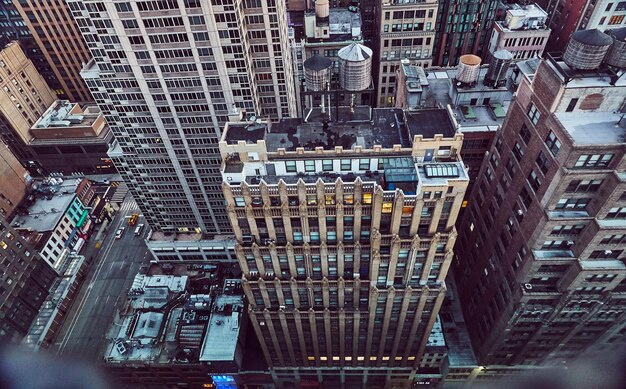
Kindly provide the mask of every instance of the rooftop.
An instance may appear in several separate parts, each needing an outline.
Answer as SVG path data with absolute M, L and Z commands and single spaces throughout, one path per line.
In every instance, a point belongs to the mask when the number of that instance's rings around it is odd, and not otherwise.
M 221 295 L 216 298 L 214 310 L 209 322 L 207 333 L 204 339 L 199 360 L 202 361 L 231 361 L 235 359 L 236 348 L 239 336 L 241 312 L 243 308 L 243 295 Z
M 32 185 L 33 192 L 27 199 L 33 202 L 28 206 L 27 211 L 17 215 L 13 220 L 12 226 L 19 230 L 24 230 L 44 232 L 53 230 L 68 208 L 75 196 L 76 189 L 81 179 L 74 177 L 67 178 L 50 178 L 40 181 L 34 181 Z
M 33 126 L 33 128 L 51 128 L 60 127 L 83 126 L 91 126 L 100 115 L 101 117 L 101 110 L 96 106 L 88 106 L 83 110 L 78 104 L 70 102 L 66 100 L 57 100 L 47 109 Z
M 626 143 L 625 133 L 626 127 L 626 120 L 622 120 L 624 115 L 610 112 L 559 112 L 554 115 L 573 140 L 575 144 L 582 145 L 604 145 L 620 143 Z
M 151 275 L 137 275 L 129 294 L 129 300 L 110 328 L 109 336 L 114 339 L 105 353 L 105 360 L 110 363 L 135 364 L 151 364 L 190 363 L 220 361 L 234 361 L 239 337 L 239 323 L 244 306 L 239 279 L 223 279 L 219 277 L 209 277 L 203 273 L 191 272 L 187 275 L 170 275 L 156 274 L 157 270 L 151 269 Z M 176 271 L 180 273 L 185 267 L 175 266 Z M 215 274 L 227 274 L 219 270 L 215 270 Z M 151 293 L 162 290 L 166 293 Z
M 376 145 L 388 148 L 398 145 L 410 148 L 414 136 L 421 135 L 428 139 L 438 134 L 448 137 L 454 137 L 456 128 L 446 109 L 426 109 L 405 114 L 402 110 L 389 108 L 373 109 L 369 107 L 356 107 L 352 113 L 349 107 L 339 107 L 339 121 L 329 121 L 319 108 L 312 109 L 306 117 L 307 123 L 297 119 L 288 119 L 269 124 L 245 123 L 229 123 L 223 139 L 231 145 L 241 140 L 252 144 L 264 138 L 268 151 L 274 152 L 281 148 L 292 150 L 300 146 L 310 150 L 320 147 L 330 151 L 339 145 L 348 150 L 357 145 L 369 149 Z M 337 109 L 333 107 L 330 117 L 337 118 Z
M 506 19 L 503 21 L 497 21 L 498 24 L 503 27 L 504 30 L 543 30 L 548 28 L 545 25 L 547 14 L 542 8 L 535 4 L 533 4 L 522 6 L 518 4 L 513 4 L 508 6 L 509 8 L 506 13 Z
M 626 78 L 623 73 L 617 74 L 609 68 L 602 68 L 590 70 L 585 70 L 573 69 L 566 64 L 558 54 L 549 53 L 546 58 L 545 64 L 551 67 L 565 84 L 565 88 L 582 88 L 605 87 L 622 87 L 626 86 Z

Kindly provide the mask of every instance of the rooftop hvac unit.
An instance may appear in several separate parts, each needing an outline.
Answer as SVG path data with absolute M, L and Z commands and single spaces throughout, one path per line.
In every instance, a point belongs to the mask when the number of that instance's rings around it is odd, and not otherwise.
M 567 241 L 567 245 L 570 246 L 574 245 L 574 242 L 572 241 Z
M 605 250 L 604 253 L 606 255 L 611 255 L 613 253 L 612 250 Z

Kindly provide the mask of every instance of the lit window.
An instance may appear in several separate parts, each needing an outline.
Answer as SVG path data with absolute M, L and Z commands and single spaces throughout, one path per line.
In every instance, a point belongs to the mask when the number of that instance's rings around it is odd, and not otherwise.
M 325 198 L 325 204 L 328 205 L 334 205 L 335 203 L 335 197 L 331 195 L 326 195 Z
M 354 196 L 351 194 L 347 194 L 343 196 L 344 205 L 345 204 L 350 205 L 354 203 Z
M 363 204 L 372 204 L 372 194 L 370 193 L 367 193 L 363 194 Z
M 393 209 L 393 203 L 391 202 L 384 202 L 382 206 L 382 213 L 391 213 Z

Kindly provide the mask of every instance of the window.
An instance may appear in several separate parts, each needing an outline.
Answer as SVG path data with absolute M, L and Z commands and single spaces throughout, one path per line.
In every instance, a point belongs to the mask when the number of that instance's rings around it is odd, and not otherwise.
M 307 195 L 306 198 L 307 205 L 308 205 L 312 206 L 317 205 L 317 196 L 315 195 Z
M 603 180 L 572 180 L 568 185 L 565 192 L 596 192 L 602 184 Z
M 328 205 L 335 205 L 335 197 L 332 195 L 325 195 L 325 204 Z
M 518 142 L 516 142 L 514 146 L 512 151 L 514 155 L 518 162 L 521 160 L 524 154 L 524 152 L 522 148 Z
M 613 154 L 595 154 L 591 155 L 580 155 L 577 161 L 574 166 L 576 168 L 585 168 L 606 167 L 609 165 L 613 157 Z
M 619 219 L 626 219 L 626 207 L 622 207 L 620 208 L 611 208 L 606 217 L 606 218 Z
M 617 234 L 613 235 L 605 235 L 600 242 L 602 244 L 618 244 L 624 242 L 626 235 L 622 234 Z
M 575 108 L 577 104 L 578 100 L 578 98 L 572 98 L 569 103 L 566 109 L 566 112 L 572 112 Z
M 608 25 L 616 25 L 621 24 L 624 20 L 625 16 L 623 15 L 614 15 L 609 18 Z
M 344 204 L 349 205 L 355 204 L 354 203 L 354 196 L 351 194 L 344 194 L 343 199 Z
M 566 199 L 559 199 L 554 209 L 583 209 L 587 206 L 591 199 L 589 198 L 570 198 Z
M 528 209 L 532 203 L 532 198 L 530 194 L 528 192 L 526 188 L 522 188 L 522 189 L 520 192 L 520 197 L 524 206 Z
M 541 185 L 541 183 L 539 179 L 534 170 L 529 173 L 527 179 L 532 189 L 536 192 L 537 192 Z
M 585 224 L 578 224 L 576 225 L 562 225 L 554 226 L 550 234 L 553 235 L 577 235 L 581 233 L 585 226 Z
M 285 164 L 286 168 L 286 172 L 296 172 L 297 170 L 296 166 L 296 162 L 294 161 L 286 161 Z
M 370 193 L 367 193 L 363 194 L 363 204 L 372 204 L 372 194 Z
M 540 118 L 541 114 L 537 108 L 532 102 L 531 104 L 528 112 L 528 116 L 531 121 L 536 126 Z
M 520 137 L 521 137 L 525 144 L 528 144 L 531 137 L 531 135 L 530 130 L 525 126 L 527 125 L 523 125 L 519 133 Z
M 315 172 L 315 161 L 311 160 L 305 160 L 305 171 L 308 172 Z
M 592 252 L 589 256 L 590 259 L 615 259 L 619 257 L 623 251 L 621 250 L 597 250 Z
M 351 160 L 349 159 L 342 159 L 341 162 L 341 170 L 343 171 L 347 171 L 351 170 Z
M 245 207 L 245 201 L 243 197 L 236 197 L 235 200 L 235 205 L 239 207 Z
M 510 158 L 507 162 L 506 167 L 506 169 L 512 179 L 514 175 L 516 171 L 515 163 L 514 165 L 513 159 Z
M 323 160 L 322 163 L 322 170 L 325 171 L 332 171 L 333 169 L 333 161 L 331 160 Z
M 551 164 L 551 162 L 546 156 L 543 152 L 540 152 L 536 160 L 536 163 L 539 168 L 544 175 L 547 174 Z
M 364 171 L 370 170 L 370 160 L 368 159 L 360 159 L 359 164 L 359 170 L 366 170 Z
M 561 147 L 561 143 L 556 136 L 551 130 L 545 139 L 545 143 L 548 148 L 555 157 L 558 153 Z
M 382 213 L 391 213 L 393 209 L 393 203 L 391 202 L 384 202 L 382 205 Z

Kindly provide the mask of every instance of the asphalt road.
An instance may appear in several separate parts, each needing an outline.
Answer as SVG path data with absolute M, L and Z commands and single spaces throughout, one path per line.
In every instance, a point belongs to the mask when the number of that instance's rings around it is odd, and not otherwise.
M 95 233 L 88 246 L 82 253 L 88 259 L 93 254 L 94 261 L 76 297 L 51 350 L 56 354 L 75 358 L 89 362 L 95 362 L 101 360 L 107 342 L 106 335 L 113 321 L 115 311 L 121 307 L 126 298 L 126 294 L 142 264 L 150 260 L 148 251 L 143 238 L 147 235 L 148 227 L 143 229 L 141 236 L 134 236 L 134 226 L 128 226 L 128 219 L 131 214 L 140 212 L 131 196 L 127 195 L 115 217 L 105 232 L 102 246 L 99 250 L 95 249 Z M 120 240 L 113 237 L 120 226 L 126 226 L 126 231 Z M 145 222 L 142 216 L 137 224 Z

